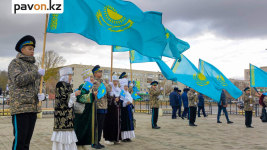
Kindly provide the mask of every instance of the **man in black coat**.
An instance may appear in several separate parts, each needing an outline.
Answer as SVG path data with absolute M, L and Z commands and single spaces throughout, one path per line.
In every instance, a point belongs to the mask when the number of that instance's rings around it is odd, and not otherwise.
M 172 119 L 176 119 L 177 118 L 176 113 L 179 106 L 179 102 L 178 97 L 179 96 L 178 93 L 178 88 L 174 88 L 174 91 L 170 93 L 169 97 L 170 101 L 170 106 L 172 106 Z

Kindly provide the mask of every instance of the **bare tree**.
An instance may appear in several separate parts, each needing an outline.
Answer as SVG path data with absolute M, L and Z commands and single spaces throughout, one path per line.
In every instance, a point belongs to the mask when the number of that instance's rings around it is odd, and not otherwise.
M 0 71 L 0 86 L 4 92 L 6 90 L 6 86 L 8 83 L 8 75 L 7 71 Z
M 66 60 L 56 52 L 54 51 L 47 51 L 45 52 L 44 63 L 44 69 L 47 70 L 51 69 L 52 68 L 57 68 L 63 66 L 66 62 Z M 39 67 L 37 68 L 41 68 L 42 60 L 42 55 L 36 58 L 36 65 Z

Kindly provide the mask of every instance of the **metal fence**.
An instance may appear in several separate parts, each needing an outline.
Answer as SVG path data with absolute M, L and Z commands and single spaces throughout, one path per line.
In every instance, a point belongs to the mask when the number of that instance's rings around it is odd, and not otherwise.
M 134 101 L 133 104 L 135 108 L 134 111 L 137 112 L 149 114 L 152 112 L 149 100 L 144 100 L 142 101 Z M 230 102 L 227 106 L 227 108 L 228 114 L 235 115 L 245 115 L 245 113 L 244 109 L 239 109 L 238 104 Z M 42 101 L 42 105 L 43 114 L 52 114 L 54 113 L 54 109 L 53 109 L 55 104 L 55 100 L 45 100 L 47 101 Z M 0 101 L 0 116 L 10 116 L 9 106 L 7 103 L 5 96 L 3 96 Z M 217 103 L 216 103 L 209 102 L 205 103 L 205 108 L 206 114 L 212 115 L 218 113 L 218 108 Z M 172 108 L 169 103 L 169 100 L 165 100 L 167 101 L 160 101 L 159 104 L 159 108 L 162 108 L 163 110 L 163 114 L 171 114 L 172 112 Z M 262 107 L 258 104 L 255 104 L 254 107 L 253 115 L 257 117 L 261 116 L 262 111 Z M 183 111 L 183 107 L 182 105 L 182 109 Z

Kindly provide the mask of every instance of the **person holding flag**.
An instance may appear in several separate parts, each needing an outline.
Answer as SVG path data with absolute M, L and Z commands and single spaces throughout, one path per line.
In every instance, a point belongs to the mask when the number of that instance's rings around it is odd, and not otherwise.
M 84 81 L 84 83 L 79 86 L 78 90 L 82 93 L 78 96 L 77 97 L 76 102 L 83 103 L 85 103 L 85 108 L 82 114 L 79 114 L 74 112 L 75 117 L 74 122 L 74 126 L 75 132 L 77 136 L 78 142 L 76 143 L 78 147 L 78 150 L 81 150 L 86 149 L 85 145 L 89 145 L 98 143 L 98 139 L 95 138 L 95 134 L 97 134 L 97 132 L 93 130 L 97 129 L 96 118 L 96 110 L 95 105 L 94 98 L 97 94 L 96 90 L 93 94 L 91 89 L 93 85 L 94 79 L 92 71 L 89 69 L 84 71 L 81 75 Z
M 36 43 L 35 38 L 29 35 L 28 35 L 21 38 L 16 44 L 15 49 L 18 52 L 16 57 L 10 63 L 8 67 L 8 83 L 10 91 L 10 113 L 12 117 L 13 131 L 15 137 L 13 143 L 12 149 L 29 149 L 32 136 L 34 130 L 37 117 L 37 113 L 41 113 L 41 106 L 39 106 L 39 102 L 45 99 L 44 91 L 40 95 L 39 92 L 40 82 L 41 76 L 45 76 L 45 69 L 39 69 L 35 64 L 36 61 L 34 55 L 34 51 Z M 41 89 L 45 90 L 45 88 Z
M 245 124 L 247 128 L 255 128 L 251 126 L 252 122 L 253 109 L 254 107 L 255 101 L 253 100 L 251 95 L 250 94 L 250 90 L 252 90 L 248 87 L 247 86 L 244 90 L 245 94 L 243 98 L 244 103 L 245 117 Z
M 128 79 L 126 78 L 124 78 L 119 80 L 121 87 L 121 92 L 120 96 L 121 104 L 121 121 L 122 119 L 121 126 L 121 138 L 123 142 L 131 142 L 131 139 L 135 138 L 134 127 L 134 125 L 133 120 L 134 122 L 133 113 L 133 104 L 132 106 L 133 99 L 131 96 L 131 95 L 128 90 Z
M 190 91 L 188 93 L 189 109 L 189 126 L 198 126 L 196 125 L 195 124 L 196 119 L 197 103 L 197 95 L 198 95 L 196 91 L 192 88 L 190 88 Z
M 153 130 L 154 129 L 161 129 L 159 128 L 161 127 L 157 126 L 158 116 L 159 102 L 158 104 L 159 99 L 159 95 L 162 93 L 163 89 L 163 87 L 160 88 L 160 90 L 157 90 L 158 81 L 154 81 L 151 83 L 151 87 L 149 91 L 149 96 L 150 104 L 152 111 L 152 119 L 151 121 Z
M 103 136 L 106 142 L 110 144 L 112 142 L 115 144 L 119 143 L 119 140 L 121 140 L 121 121 L 120 123 L 121 118 L 120 99 L 121 90 L 118 85 L 119 84 L 119 80 L 117 76 L 115 74 L 112 78 L 112 82 L 110 82 L 112 89 L 108 98 L 108 106 L 107 113 L 105 119 L 105 123 L 103 132 L 104 134 L 104 136 Z
M 95 149 L 104 148 L 106 147 L 100 143 L 103 129 L 108 106 L 107 96 L 109 95 L 111 91 L 110 92 L 111 88 L 110 85 L 104 85 L 102 77 L 102 70 L 101 70 L 99 65 L 96 65 L 92 70 L 94 78 L 93 86 L 92 88 L 93 92 L 98 92 L 97 96 L 95 96 L 96 107 L 97 111 L 97 116 L 98 134 L 98 143 L 92 145 L 92 148 L 97 148 Z M 101 91 L 98 90 L 101 88 Z

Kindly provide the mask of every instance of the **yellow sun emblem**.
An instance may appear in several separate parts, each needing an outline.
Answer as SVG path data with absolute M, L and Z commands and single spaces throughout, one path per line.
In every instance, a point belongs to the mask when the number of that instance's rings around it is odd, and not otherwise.
M 228 85 L 225 81 L 225 80 L 222 75 L 218 75 L 217 78 L 217 79 L 222 85 L 223 86 L 227 86 Z
M 166 35 L 166 39 L 168 39 L 170 37 L 170 33 L 166 31 L 168 30 L 165 28 Z
M 102 92 L 102 94 L 106 91 L 103 89 Z
M 98 20 L 100 25 L 104 26 L 106 26 L 102 24 L 104 23 L 111 28 L 107 28 L 112 32 L 120 32 L 124 31 L 132 26 L 134 22 L 129 19 L 127 21 L 126 17 L 123 16 L 119 14 L 115 8 L 111 6 L 105 6 L 104 9 L 104 14 L 103 16 L 102 11 L 98 10 L 98 13 L 97 11 L 96 16 Z
M 196 72 L 193 76 L 194 80 L 196 81 L 199 86 L 205 86 L 209 84 L 209 82 L 205 76 L 201 73 L 196 74 Z
M 117 50 L 121 50 L 121 46 L 117 46 L 115 47 Z

